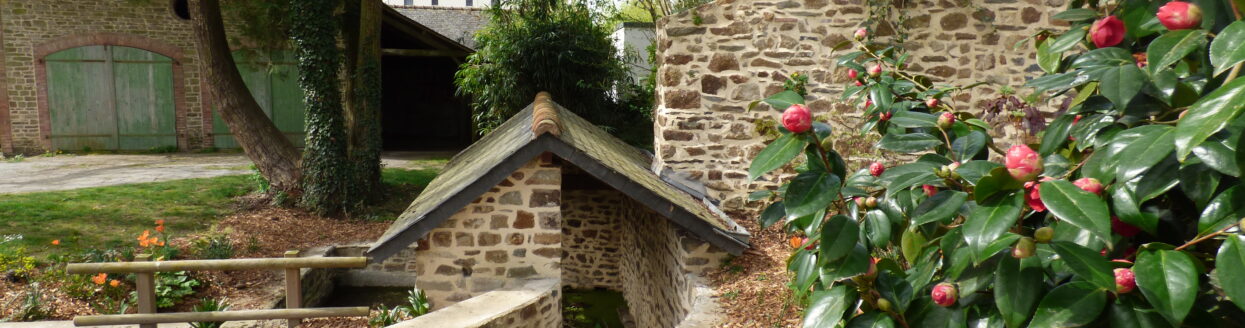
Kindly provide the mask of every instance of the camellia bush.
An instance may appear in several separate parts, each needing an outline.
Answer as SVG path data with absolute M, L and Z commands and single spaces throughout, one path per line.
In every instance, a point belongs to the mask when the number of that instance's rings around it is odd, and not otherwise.
M 888 167 L 877 162 L 851 171 L 834 148 L 835 133 L 829 125 L 814 121 L 804 104 L 804 88 L 789 88 L 762 101 L 783 111 L 780 136 L 757 155 L 748 169 L 752 179 L 793 164 L 796 174 L 779 188 L 754 192 L 750 198 L 770 203 L 759 216 L 763 226 L 780 224 L 791 233 L 790 286 L 806 305 L 804 327 L 1026 326 L 1039 327 L 1106 326 L 1119 327 L 1238 326 L 1245 322 L 1245 245 L 1238 220 L 1245 216 L 1245 192 L 1240 177 L 1245 161 L 1238 149 L 1244 145 L 1245 79 L 1237 79 L 1245 56 L 1245 24 L 1229 2 L 1073 1 L 1056 18 L 1072 22 L 1067 30 L 1041 32 L 1025 42 L 1037 47 L 1039 66 L 1047 73 L 1026 83 L 1050 99 L 1066 99 L 1055 118 L 1027 144 L 999 145 L 989 133 L 992 124 L 940 101 L 966 87 L 938 86 L 926 78 L 901 71 L 909 57 L 902 49 L 871 43 L 866 30 L 857 31 L 851 51 L 837 60 L 854 82 L 845 88 L 843 99 L 863 107 L 867 119 L 860 133 L 879 133 L 878 149 L 915 159 Z

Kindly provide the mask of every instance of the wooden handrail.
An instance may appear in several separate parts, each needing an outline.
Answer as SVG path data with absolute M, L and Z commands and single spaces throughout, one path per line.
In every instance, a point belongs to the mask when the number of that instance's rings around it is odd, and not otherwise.
M 68 264 L 66 269 L 69 274 L 119 273 L 140 273 L 190 271 L 228 271 L 251 270 L 271 270 L 309 268 L 357 268 L 366 267 L 368 259 L 364 257 L 313 257 L 311 258 L 260 258 L 216 260 L 188 260 L 144 262 L 86 263 L 78 263 Z
M 216 322 L 254 320 L 297 319 L 327 317 L 349 317 L 368 316 L 370 310 L 366 307 L 339 307 L 333 308 L 278 309 L 262 310 L 247 310 L 212 312 L 196 312 L 174 313 L 106 315 L 76 316 L 73 321 L 75 326 L 96 326 L 121 325 L 196 322 Z

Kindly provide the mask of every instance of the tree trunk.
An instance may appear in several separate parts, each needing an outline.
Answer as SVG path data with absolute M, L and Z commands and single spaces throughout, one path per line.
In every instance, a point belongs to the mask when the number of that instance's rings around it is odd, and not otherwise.
M 347 5 L 355 4 L 358 9 L 357 28 L 349 28 L 346 33 L 352 33 L 354 37 L 347 37 L 348 53 L 347 71 L 349 80 L 347 92 L 346 123 L 351 161 L 354 166 L 354 177 L 351 186 L 356 201 L 364 201 L 372 199 L 381 194 L 381 162 L 380 155 L 383 147 L 381 135 L 381 99 L 382 85 L 380 65 L 381 55 L 380 35 L 382 3 L 378 0 L 356 0 L 347 2 Z
M 341 53 L 337 46 L 338 23 L 332 15 L 339 3 L 335 0 L 292 0 L 291 35 L 295 43 L 300 75 L 299 83 L 305 93 L 307 139 L 303 162 L 303 185 L 302 206 L 323 215 L 337 213 L 349 206 L 357 204 L 346 204 L 352 169 L 347 156 L 347 136 L 345 131 L 340 78 Z
M 264 113 L 243 82 L 229 49 L 224 29 L 218 0 L 190 0 L 192 27 L 203 73 L 209 90 L 216 101 L 222 118 L 228 126 L 245 153 L 269 182 L 274 190 L 297 196 L 300 190 L 300 155 L 293 145 Z

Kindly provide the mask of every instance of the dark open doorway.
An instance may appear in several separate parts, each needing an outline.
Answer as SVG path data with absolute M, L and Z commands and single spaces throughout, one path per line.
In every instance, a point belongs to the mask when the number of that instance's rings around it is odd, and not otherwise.
M 385 14 L 381 40 L 383 50 L 382 67 L 382 127 L 383 146 L 386 151 L 458 151 L 469 145 L 473 139 L 470 109 L 467 99 L 455 96 L 454 75 L 459 65 L 472 50 L 401 14 L 388 7 Z

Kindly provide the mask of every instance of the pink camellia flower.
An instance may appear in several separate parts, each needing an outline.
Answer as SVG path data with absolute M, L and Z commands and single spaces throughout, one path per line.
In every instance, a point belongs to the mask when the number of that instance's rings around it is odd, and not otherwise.
M 1005 157 L 1005 164 L 1011 176 L 1019 181 L 1031 181 L 1035 179 L 1042 173 L 1044 168 L 1042 160 L 1039 154 L 1025 145 L 1015 145 L 1008 150 Z
M 872 176 L 877 177 L 883 174 L 885 170 L 886 169 L 884 165 L 878 162 L 874 162 L 869 165 L 869 169 L 870 173 Z
M 881 63 L 876 63 L 872 66 L 871 66 L 867 69 L 867 73 L 872 77 L 879 77 L 882 72 L 882 67 Z
M 890 112 L 883 112 L 880 117 L 880 121 L 887 121 L 894 115 Z
M 925 194 L 930 197 L 934 196 L 937 192 L 938 191 L 936 187 L 932 185 L 926 184 L 922 186 L 922 188 Z
M 953 305 L 956 303 L 958 296 L 958 292 L 955 286 L 949 283 L 940 283 L 933 288 L 931 292 L 931 297 L 935 304 L 944 307 L 948 307 Z
M 955 115 L 950 112 L 943 112 L 938 118 L 936 122 L 936 126 L 944 130 L 951 128 L 955 121 Z
M 1122 42 L 1125 35 L 1125 27 L 1122 21 L 1112 15 L 1099 20 L 1093 23 L 1089 32 L 1091 39 L 1097 48 L 1101 48 L 1114 46 Z
M 857 40 L 861 40 L 865 39 L 868 35 L 868 32 L 866 28 L 858 28 L 854 33 L 854 38 Z
M 1104 188 L 1100 181 L 1094 178 L 1087 178 L 1089 177 L 1079 179 L 1073 182 L 1074 185 L 1084 190 L 1095 194 L 1101 196 Z
M 934 108 L 938 106 L 939 104 L 939 100 L 940 99 L 931 97 L 926 100 L 925 103 L 928 108 Z
M 1128 268 L 1116 268 L 1114 271 L 1117 293 L 1122 294 L 1128 293 L 1132 291 L 1136 288 L 1135 276 L 1133 271 Z
M 1024 188 L 1026 192 L 1026 196 L 1025 199 L 1028 206 L 1033 210 L 1037 212 L 1043 212 L 1047 209 L 1040 197 L 1040 182 L 1034 181 L 1029 181 L 1024 184 Z
M 811 125 L 811 113 L 804 105 L 798 104 L 794 104 L 785 110 L 782 116 L 782 125 L 788 130 L 794 133 L 802 133 L 810 129 Z
M 1159 8 L 1156 15 L 1160 23 L 1165 26 L 1169 30 L 1180 30 L 1200 27 L 1202 18 L 1202 10 L 1197 5 L 1181 1 L 1172 1 Z
M 858 77 L 858 71 L 857 71 L 854 69 L 850 69 L 849 68 L 848 73 L 849 78 L 853 79 L 857 79 Z
M 871 99 L 866 99 L 865 103 L 864 104 L 864 108 L 867 109 L 872 106 L 873 103 L 872 103 Z
M 1136 235 L 1140 232 L 1140 228 L 1139 228 L 1128 223 L 1122 221 L 1116 216 L 1112 216 L 1111 221 L 1112 231 L 1122 236 L 1127 237 L 1132 237 Z

